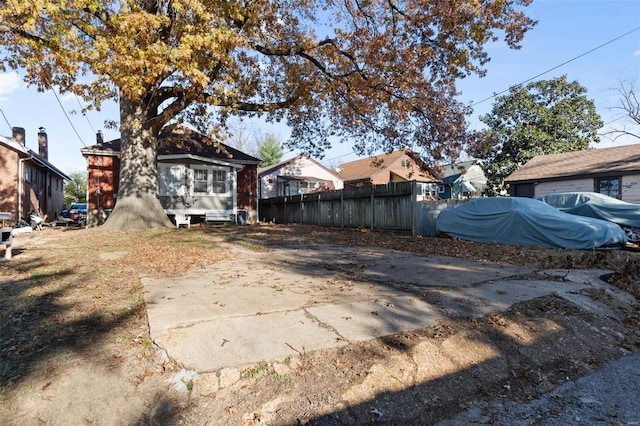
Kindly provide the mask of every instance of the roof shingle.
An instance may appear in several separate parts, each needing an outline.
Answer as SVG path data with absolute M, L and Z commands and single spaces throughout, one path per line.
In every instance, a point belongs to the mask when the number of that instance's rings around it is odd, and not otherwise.
M 216 142 L 200 133 L 185 127 L 168 127 L 163 129 L 158 137 L 158 144 L 157 155 L 194 155 L 209 158 L 213 158 L 240 163 L 258 164 L 261 160 L 236 149 L 221 143 Z M 114 139 L 116 140 L 106 141 L 83 149 L 83 151 L 98 151 L 118 153 L 121 149 L 121 139 Z
M 339 173 L 339 177 L 346 182 L 351 181 L 371 179 L 379 173 L 390 167 L 397 160 L 406 155 L 415 160 L 414 156 L 408 154 L 411 152 L 403 150 L 399 150 L 386 154 L 382 154 L 341 164 L 338 167 Z M 438 181 L 426 171 L 422 171 L 418 174 L 412 172 L 407 172 L 400 170 L 393 170 L 393 172 L 407 180 L 415 180 L 431 182 Z
M 640 172 L 640 144 L 630 145 L 608 148 L 593 149 L 582 151 L 555 154 L 541 155 L 533 158 L 505 179 L 506 183 L 522 182 L 526 181 L 583 176 L 587 176 L 606 173 L 610 174 L 616 172 L 627 174 Z

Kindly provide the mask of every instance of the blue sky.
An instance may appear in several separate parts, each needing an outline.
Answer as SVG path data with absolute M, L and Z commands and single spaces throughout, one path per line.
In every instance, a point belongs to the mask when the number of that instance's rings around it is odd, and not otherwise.
M 640 29 L 614 41 L 618 37 L 640 27 L 640 0 L 534 0 L 527 13 L 540 23 L 525 36 L 522 49 L 514 51 L 501 42 L 491 44 L 487 50 L 492 59 L 487 66 L 488 73 L 485 78 L 470 77 L 460 82 L 461 100 L 466 103 L 474 102 L 474 114 L 468 119 L 472 128 L 481 129 L 482 125 L 476 117 L 491 111 L 492 100 L 481 101 L 542 73 L 538 79 L 549 79 L 566 74 L 570 81 L 576 80 L 588 89 L 587 96 L 595 101 L 597 110 L 606 124 L 604 130 L 613 127 L 630 127 L 630 122 L 616 107 L 620 101 L 614 89 L 620 80 L 638 79 L 636 87 L 640 89 Z M 94 145 L 96 130 L 103 130 L 106 139 L 119 138 L 119 132 L 104 128 L 104 120 L 118 120 L 118 111 L 115 104 L 108 105 L 101 113 L 90 113 L 86 116 L 75 114 L 65 115 L 64 111 L 80 110 L 76 97 L 65 95 L 56 96 L 53 92 L 41 93 L 24 86 L 17 74 L 0 74 L 0 135 L 11 136 L 10 126 L 25 127 L 27 136 L 27 146 L 37 151 L 37 132 L 40 127 L 46 127 L 49 141 L 49 160 L 66 173 L 86 170 L 86 163 L 79 150 L 85 145 Z M 330 166 L 357 159 L 348 145 L 339 144 L 325 153 L 324 164 Z M 269 126 L 256 122 L 250 123 L 263 133 L 274 133 L 281 141 L 288 137 L 289 132 L 285 125 Z M 632 138 L 620 138 L 614 142 L 604 136 L 597 148 L 640 142 Z M 297 152 L 288 152 L 283 159 L 295 156 Z M 606 43 L 606 45 L 589 53 L 584 54 Z

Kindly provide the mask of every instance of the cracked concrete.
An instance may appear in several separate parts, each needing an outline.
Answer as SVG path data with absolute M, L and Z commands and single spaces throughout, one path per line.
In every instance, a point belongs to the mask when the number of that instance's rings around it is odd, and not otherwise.
M 287 356 L 379 337 L 429 326 L 446 317 L 478 317 L 493 311 L 503 311 L 517 302 L 551 294 L 556 294 L 591 310 L 606 309 L 591 300 L 585 291 L 606 291 L 613 297 L 629 297 L 599 279 L 607 271 L 535 271 L 527 267 L 501 265 L 378 249 L 332 247 L 278 248 L 268 251 L 254 251 L 238 246 L 229 246 L 230 258 L 203 269 L 192 270 L 183 276 L 170 279 L 143 278 L 144 294 L 152 339 L 183 367 L 203 373 L 251 365 L 263 360 L 282 362 Z

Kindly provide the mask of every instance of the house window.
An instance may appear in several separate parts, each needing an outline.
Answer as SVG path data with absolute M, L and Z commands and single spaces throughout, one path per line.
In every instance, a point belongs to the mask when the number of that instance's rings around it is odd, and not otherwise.
M 401 163 L 401 167 L 409 169 L 410 167 L 411 169 L 411 164 L 409 160 L 402 160 Z
M 194 193 L 201 194 L 208 194 L 208 170 L 204 169 L 195 169 L 193 176 L 193 183 Z
M 51 197 L 52 195 L 52 179 L 51 175 L 48 175 L 47 184 L 47 189 L 48 197 Z
M 30 182 L 32 173 L 31 174 L 31 169 L 30 167 L 26 167 L 25 170 L 25 182 Z
M 185 166 L 179 165 L 160 164 L 159 167 L 159 180 L 158 178 L 159 194 L 162 196 L 181 196 L 186 195 Z
M 193 168 L 193 192 L 196 194 L 223 194 L 228 192 L 228 174 L 226 170 L 201 167 Z
M 614 198 L 621 199 L 621 190 L 620 192 L 621 184 L 621 178 L 608 178 L 606 179 L 596 179 L 596 185 L 595 192 L 597 192 Z
M 226 171 L 220 170 L 212 170 L 212 193 L 227 193 L 227 184 L 226 186 L 227 179 L 227 175 Z
M 445 186 L 443 185 L 439 185 L 438 188 L 438 193 L 441 194 L 445 193 Z

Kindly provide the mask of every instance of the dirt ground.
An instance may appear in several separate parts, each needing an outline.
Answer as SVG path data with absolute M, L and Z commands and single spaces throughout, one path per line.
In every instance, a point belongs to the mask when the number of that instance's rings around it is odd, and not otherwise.
M 640 312 L 637 306 L 620 305 L 602 293 L 594 292 L 591 297 L 610 304 L 615 314 L 600 318 L 556 297 L 546 297 L 515 305 L 505 313 L 494 312 L 480 319 L 448 319 L 432 327 L 334 349 L 298 354 L 274 364 L 262 362 L 241 372 L 243 379 L 230 383 L 223 374 L 194 375 L 172 362 L 150 340 L 140 276 L 178 276 L 190 268 L 202 267 L 227 257 L 223 244 L 242 244 L 254 250 L 269 250 L 272 245 L 321 243 L 384 248 L 543 268 L 596 268 L 614 271 L 608 281 L 640 298 L 640 253 L 633 251 L 584 252 L 491 245 L 363 230 L 328 229 L 308 226 L 258 225 L 241 227 L 216 227 L 106 234 L 98 230 L 70 230 L 52 229 L 17 237 L 13 260 L 0 264 L 0 425 L 71 424 L 121 425 L 126 424 L 246 425 L 347 424 L 429 424 L 452 417 L 462 410 L 498 400 L 505 404 L 533 399 L 563 383 L 594 371 L 603 363 L 640 349 Z

